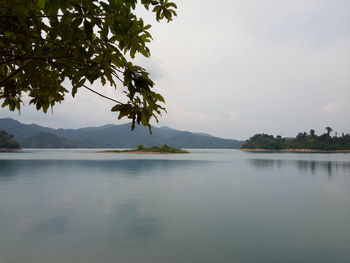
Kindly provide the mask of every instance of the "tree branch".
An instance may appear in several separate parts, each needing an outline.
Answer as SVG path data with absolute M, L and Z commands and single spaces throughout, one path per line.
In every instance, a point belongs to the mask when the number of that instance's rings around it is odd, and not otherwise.
M 117 103 L 120 104 L 125 104 L 114 99 L 104 95 L 88 87 L 84 84 L 83 83 L 83 87 L 96 94 L 102 97 Z
M 22 64 L 24 65 L 22 65 L 14 71 L 12 72 L 0 81 L 0 86 L 2 86 L 6 81 L 14 76 L 24 69 L 24 67 L 28 65 L 33 60 L 29 59 L 27 60 Z
M 90 88 L 84 84 L 82 86 L 88 90 L 104 98 L 119 104 L 125 104 L 119 101 L 102 94 L 98 92 L 91 88 Z M 58 63 L 53 62 L 49 63 L 51 64 L 56 68 L 62 73 L 63 71 L 64 70 L 60 69 L 59 65 L 56 64 Z M 78 80 L 71 76 L 66 73 L 68 72 L 65 72 L 66 75 L 73 80 L 77 82 L 78 82 Z M 67 66 L 66 64 L 65 66 Z

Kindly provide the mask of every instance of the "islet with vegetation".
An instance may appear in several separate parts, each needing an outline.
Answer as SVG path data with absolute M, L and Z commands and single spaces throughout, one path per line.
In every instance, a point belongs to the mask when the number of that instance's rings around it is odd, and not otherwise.
M 272 135 L 261 133 L 263 134 L 257 134 L 252 137 L 245 142 L 241 148 L 241 149 L 254 150 L 260 149 L 263 150 L 294 150 L 298 151 L 302 150 L 319 151 L 350 151 L 350 134 L 343 133 L 340 137 L 336 132 L 333 137 L 330 133 L 334 130 L 330 127 L 326 127 L 326 133 L 319 136 L 315 134 L 315 130 L 310 129 L 309 133 L 303 132 L 298 133 L 296 137 L 291 139 L 283 138 L 279 135 L 275 137 Z
M 16 141 L 13 139 L 13 135 L 10 134 L 3 130 L 1 130 L 0 133 L 0 150 L 2 149 L 9 150 L 13 150 L 20 149 L 20 144 Z
M 165 144 L 160 147 L 160 146 L 145 147 L 144 145 L 138 145 L 136 149 L 120 150 L 112 150 L 100 151 L 97 153 L 154 153 L 167 154 L 174 153 L 179 154 L 190 153 L 186 150 L 185 150 L 168 146 L 168 145 Z

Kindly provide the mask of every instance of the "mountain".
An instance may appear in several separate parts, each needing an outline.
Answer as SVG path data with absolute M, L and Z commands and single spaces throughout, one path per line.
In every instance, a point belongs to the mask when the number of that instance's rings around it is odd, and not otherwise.
M 27 138 L 21 140 L 21 146 L 25 148 L 82 148 L 86 147 L 86 145 L 68 140 L 54 134 L 48 133 L 40 132 L 31 137 Z
M 209 137 L 214 137 L 214 136 L 207 133 L 199 132 L 197 132 L 194 134 L 201 135 Z
M 181 131 L 167 127 L 152 127 L 153 135 L 149 134 L 147 127 L 140 126 L 136 126 L 134 131 L 130 131 L 130 124 L 114 125 L 110 124 L 98 127 L 91 127 L 76 129 L 54 129 L 33 124 L 24 124 L 10 118 L 0 119 L 0 128 L 14 135 L 14 139 L 18 141 L 23 147 L 36 147 L 55 148 L 59 147 L 68 148 L 76 147 L 83 148 L 87 147 L 100 148 L 132 148 L 142 144 L 147 147 L 166 144 L 173 147 L 182 148 L 240 148 L 244 142 L 235 140 L 219 138 L 208 134 L 198 133 L 194 133 L 186 131 Z
M 2 118 L 4 119 L 0 119 L 0 129 L 4 130 L 12 134 L 16 139 L 19 142 L 26 138 L 28 138 L 42 132 L 49 133 L 50 133 L 55 130 L 53 129 L 44 127 L 34 124 L 23 124 L 13 119 L 9 118 Z

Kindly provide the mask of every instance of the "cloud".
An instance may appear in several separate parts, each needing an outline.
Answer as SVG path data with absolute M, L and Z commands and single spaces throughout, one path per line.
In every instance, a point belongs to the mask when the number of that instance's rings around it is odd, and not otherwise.
M 326 112 L 331 113 L 335 113 L 341 110 L 342 107 L 344 103 L 340 101 L 341 102 L 334 103 L 336 102 L 331 102 L 324 106 L 323 110 Z
M 229 138 L 247 138 L 258 132 L 264 132 L 294 136 L 301 131 L 312 129 L 323 131 L 325 126 L 330 126 L 339 131 L 347 131 L 350 126 L 350 121 L 347 114 L 350 110 L 350 76 L 348 72 L 350 67 L 350 1 L 344 0 L 264 0 L 223 0 L 217 3 L 207 0 L 192 0 L 190 1 L 178 1 L 178 16 L 172 23 L 158 23 L 154 21 L 154 14 L 148 15 L 145 11 L 140 14 L 146 23 L 152 23 L 151 33 L 154 39 L 149 45 L 152 55 L 149 59 L 139 56 L 134 62 L 149 71 L 151 78 L 156 82 L 155 91 L 161 93 L 165 98 L 168 114 L 163 114 L 159 124 L 182 130 L 199 131 Z M 5 109 L 0 109 L 0 117 L 12 116 L 24 122 L 36 122 L 43 125 L 58 127 L 74 127 L 95 126 L 109 123 L 120 124 L 116 114 L 109 112 L 114 104 L 85 90 L 80 90 L 74 100 L 68 96 L 66 101 L 54 108 L 54 114 L 44 114 L 35 111 L 34 107 L 24 107 L 20 116 L 16 113 L 10 113 Z M 96 82 L 91 88 L 118 100 L 125 98 L 120 87 L 116 90 Z
M 168 112 L 164 117 L 160 119 L 160 126 L 164 125 L 167 126 L 182 130 L 186 130 L 194 132 L 202 132 L 204 131 L 216 136 L 228 138 L 237 138 L 237 134 L 226 132 L 233 130 L 235 126 L 236 128 L 242 126 L 242 122 L 241 120 L 240 113 L 236 111 L 230 111 L 222 113 L 220 112 L 209 112 L 205 110 L 195 109 L 189 108 L 177 103 L 173 103 L 166 106 Z

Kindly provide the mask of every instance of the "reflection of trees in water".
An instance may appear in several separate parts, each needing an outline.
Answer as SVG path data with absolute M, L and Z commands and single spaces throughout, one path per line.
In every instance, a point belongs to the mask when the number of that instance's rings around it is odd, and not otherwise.
M 118 160 L 98 161 L 94 161 L 94 163 L 88 162 L 84 164 L 93 169 L 97 169 L 103 173 L 114 174 L 121 174 L 128 177 L 137 177 L 152 174 L 157 171 L 161 174 L 166 175 L 168 174 L 169 170 L 186 169 L 190 167 L 196 166 L 201 167 L 205 164 L 210 162 L 206 161 L 188 160 L 167 160 L 157 159 L 153 160 L 149 159 L 130 159 L 126 160 Z
M 161 171 L 162 174 L 166 175 L 169 170 L 176 169 L 185 169 L 192 166 L 197 166 L 201 167 L 205 164 L 212 163 L 208 161 L 186 160 L 164 160 L 158 159 L 154 160 L 146 159 L 130 159 L 126 160 L 0 160 L 0 180 L 8 180 L 27 175 L 52 174 L 84 174 L 103 173 L 126 176 L 131 178 L 135 178 L 149 174 L 157 170 Z
M 299 171 L 307 173 L 310 172 L 314 174 L 321 171 L 326 172 L 327 176 L 332 176 L 341 172 L 350 175 L 350 162 L 346 162 L 324 161 L 302 160 L 285 160 L 263 159 L 250 159 L 249 161 L 255 168 L 260 169 L 269 169 L 280 168 L 287 165 L 291 164 L 292 165 L 296 165 Z
M 64 170 L 71 166 L 75 161 L 53 160 L 0 160 L 0 180 L 9 180 L 20 177 L 25 176 L 34 176 L 40 174 L 50 175 L 51 174 L 62 174 L 62 170 Z M 76 161 L 79 166 L 84 168 L 84 165 L 79 164 L 79 161 Z
M 265 159 L 249 159 L 250 162 L 255 168 L 260 169 L 268 169 L 276 167 L 281 167 L 283 166 L 285 161 L 283 160 Z
M 339 174 L 341 171 L 342 173 L 350 175 L 350 163 L 348 162 L 344 162 L 324 161 L 320 162 L 316 161 L 311 161 L 299 160 L 301 161 L 297 161 L 298 168 L 300 171 L 307 172 L 311 171 L 312 174 L 314 174 L 320 170 L 324 171 L 331 177 L 335 174 Z

